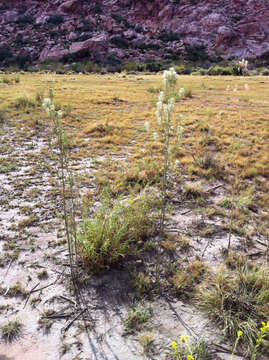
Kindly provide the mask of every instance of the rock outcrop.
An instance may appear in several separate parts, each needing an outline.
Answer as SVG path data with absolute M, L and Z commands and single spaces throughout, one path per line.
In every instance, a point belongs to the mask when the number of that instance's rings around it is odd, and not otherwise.
M 261 55 L 269 50 L 269 1 L 263 0 L 113 0 L 2 0 L 0 4 L 0 48 L 7 48 L 15 55 L 27 54 L 33 61 L 37 62 L 49 59 L 58 60 L 64 57 L 76 58 L 112 55 L 127 61 L 131 59 L 142 61 L 166 58 L 174 59 L 187 49 L 204 49 L 212 56 L 220 54 L 227 59 L 231 58 L 256 57 Z

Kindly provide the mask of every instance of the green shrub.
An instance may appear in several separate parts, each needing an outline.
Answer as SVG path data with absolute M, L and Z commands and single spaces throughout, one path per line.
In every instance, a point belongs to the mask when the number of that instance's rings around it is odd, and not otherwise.
M 16 65 L 21 69 L 22 69 L 26 70 L 30 64 L 31 63 L 31 59 L 29 55 L 18 55 L 13 58 L 12 63 Z
M 128 28 L 131 26 L 127 20 L 122 16 L 120 14 L 116 14 L 114 13 L 110 15 L 112 16 L 111 17 L 118 23 L 123 23 L 127 29 Z
M 116 56 L 114 54 L 110 54 L 106 56 L 103 60 L 103 64 L 105 65 L 116 66 L 121 64 L 121 60 Z
M 136 70 L 138 70 L 138 66 L 134 61 L 130 61 L 126 63 L 123 68 L 128 72 L 138 71 Z
M 11 82 L 11 80 L 9 78 L 5 77 L 2 78 L 2 83 L 6 84 L 10 84 Z
M 20 16 L 17 20 L 16 22 L 19 24 L 33 24 L 34 20 L 32 16 L 28 15 L 22 15 L 24 16 Z
M 198 61 L 204 61 L 209 59 L 209 55 L 207 53 L 204 45 L 195 44 L 191 45 L 187 44 L 185 47 L 186 57 L 187 55 L 188 60 L 195 62 Z
M 136 48 L 141 50 L 145 50 L 150 49 L 156 50 L 160 49 L 160 46 L 158 44 L 154 43 L 146 43 L 140 41 L 136 42 L 135 47 Z
M 91 61 L 89 61 L 85 64 L 85 68 L 84 66 L 86 72 L 93 73 L 100 73 L 100 69 L 101 70 L 99 66 L 95 63 Z
M 146 63 L 146 71 L 153 72 L 158 72 L 164 70 L 165 67 L 163 63 L 158 61 L 154 61 L 156 62 L 152 62 Z
M 178 74 L 190 74 L 192 70 L 190 67 L 187 67 L 183 64 L 179 65 L 176 65 L 174 66 L 175 70 Z
M 9 59 L 13 57 L 13 55 L 9 46 L 7 45 L 0 45 L 0 62 L 4 61 L 5 60 Z
M 83 25 L 79 27 L 80 32 L 92 32 L 94 30 L 94 26 L 93 24 L 88 22 L 84 20 L 83 23 Z
M 176 41 L 180 39 L 180 34 L 178 33 L 162 31 L 159 36 L 159 40 L 163 41 L 164 42 L 169 42 Z
M 116 37 L 111 38 L 110 42 L 116 46 L 116 47 L 120 48 L 125 49 L 129 48 L 129 44 L 128 40 L 124 38 L 119 36 L 114 36 Z
M 53 15 L 49 17 L 47 21 L 47 23 L 55 25 L 59 25 L 63 23 L 63 17 L 60 15 Z
M 85 66 L 84 68 L 83 64 L 79 63 L 72 63 L 70 66 L 70 70 L 71 70 L 77 73 L 84 72 Z
M 219 75 L 235 75 L 233 67 L 222 67 L 217 65 L 213 67 L 213 66 L 208 69 L 207 74 L 210 75 L 216 76 Z
M 269 76 L 269 69 L 263 69 L 261 73 L 263 76 Z
M 156 218 L 152 211 L 153 200 L 150 196 L 142 195 L 134 199 L 120 199 L 114 202 L 107 191 L 106 191 L 100 207 L 94 216 L 90 218 L 85 215 L 78 233 L 79 252 L 84 262 L 88 268 L 94 272 L 97 272 L 106 267 L 114 264 L 120 261 L 128 254 L 132 254 L 132 249 L 137 246 L 138 241 L 145 239 L 154 232 Z

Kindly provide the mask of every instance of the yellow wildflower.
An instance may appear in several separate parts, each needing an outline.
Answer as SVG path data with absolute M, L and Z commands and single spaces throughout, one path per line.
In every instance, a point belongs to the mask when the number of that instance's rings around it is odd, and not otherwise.
M 189 355 L 187 356 L 187 360 L 195 360 L 193 356 Z
M 242 331 L 238 331 L 237 333 L 237 337 L 240 338 L 243 334 L 243 332 Z
M 185 335 L 186 336 L 182 336 L 181 335 L 180 340 L 182 343 L 186 343 L 188 339 L 189 338 Z

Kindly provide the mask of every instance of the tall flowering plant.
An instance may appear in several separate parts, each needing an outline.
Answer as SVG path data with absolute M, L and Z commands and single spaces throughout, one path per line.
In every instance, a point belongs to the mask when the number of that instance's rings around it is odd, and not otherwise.
M 160 230 L 162 234 L 163 232 L 166 206 L 168 178 L 169 170 L 172 164 L 171 149 L 171 139 L 175 138 L 178 143 L 182 136 L 183 129 L 181 125 L 182 119 L 182 115 L 174 116 L 173 114 L 176 98 L 176 96 L 180 98 L 184 95 L 184 88 L 181 88 L 177 94 L 176 87 L 179 76 L 173 68 L 169 68 L 171 69 L 164 71 L 163 76 L 164 91 L 160 92 L 157 103 L 157 109 L 155 113 L 158 127 L 157 133 L 153 133 L 154 139 L 160 139 L 163 147 L 163 162 L 162 183 L 161 188 L 162 204 L 162 208 L 160 222 Z
M 59 159 L 59 176 L 61 184 L 61 188 L 63 204 L 64 215 L 66 236 L 67 238 L 69 258 L 71 273 L 71 277 L 75 285 L 74 262 L 74 254 L 77 258 L 77 235 L 75 215 L 76 211 L 76 196 L 74 188 L 74 179 L 70 164 L 67 137 L 62 128 L 62 120 L 63 114 L 61 110 L 57 111 L 53 102 L 53 93 L 50 89 L 50 97 L 43 100 L 42 107 L 47 114 L 50 120 L 56 140 L 56 144 L 58 149 Z

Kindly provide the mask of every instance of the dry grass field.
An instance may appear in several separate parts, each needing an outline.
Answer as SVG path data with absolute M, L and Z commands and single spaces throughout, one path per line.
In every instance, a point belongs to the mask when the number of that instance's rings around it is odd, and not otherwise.
M 174 114 L 182 114 L 183 133 L 179 144 L 172 138 L 171 155 L 174 166 L 169 169 L 167 196 L 167 217 L 165 221 L 165 235 L 158 240 L 158 233 L 145 228 L 137 236 L 131 235 L 140 245 L 119 256 L 129 259 L 127 265 L 122 259 L 120 271 L 129 272 L 130 276 L 119 281 L 119 292 L 123 281 L 133 296 L 154 303 L 156 296 L 163 292 L 191 307 L 192 311 L 205 312 L 234 344 L 238 329 L 244 333 L 239 342 L 239 354 L 252 353 L 260 323 L 269 319 L 268 295 L 269 275 L 268 264 L 269 244 L 269 79 L 262 76 L 248 77 L 183 76 L 179 77 L 177 87 L 185 89 L 185 95 L 176 101 Z M 152 134 L 157 130 L 155 111 L 159 92 L 162 87 L 162 75 L 136 74 L 76 75 L 36 74 L 20 73 L 0 76 L 0 208 L 1 229 L 0 236 L 0 274 L 10 274 L 0 285 L 0 294 L 4 299 L 5 320 L 10 318 L 9 297 L 31 295 L 31 284 L 25 282 L 26 274 L 17 286 L 11 271 L 18 274 L 20 266 L 27 266 L 37 260 L 25 255 L 35 251 L 46 252 L 44 267 L 50 276 L 55 264 L 60 267 L 64 260 L 56 254 L 55 248 L 65 249 L 65 242 L 62 211 L 57 183 L 57 153 L 51 148 L 52 136 L 51 126 L 41 104 L 52 88 L 56 109 L 63 111 L 62 126 L 69 138 L 69 148 L 74 176 L 80 190 L 82 202 L 94 214 L 98 209 L 103 188 L 109 187 L 113 198 L 137 197 L 145 188 L 160 192 L 163 170 L 163 146 Z M 155 359 L 154 341 L 161 338 L 152 324 L 151 333 L 140 336 L 139 344 L 144 350 L 144 356 Z M 133 214 L 140 214 L 130 226 L 152 226 L 152 220 L 142 223 L 141 216 L 146 218 L 154 205 L 136 202 Z M 84 290 L 89 286 L 91 267 L 86 265 L 85 254 L 81 254 L 81 272 L 85 275 Z M 72 345 L 62 353 L 63 359 L 74 359 L 77 354 Z M 155 265 L 156 255 L 160 262 L 160 284 L 155 288 Z M 195 360 L 218 358 L 215 351 L 213 355 L 196 352 Z M 39 268 L 34 267 L 30 275 L 38 281 L 43 278 Z M 167 353 L 159 355 L 158 359 L 177 359 Z M 13 310 L 19 308 L 19 302 L 12 300 Z M 176 340 L 169 332 L 166 339 Z M 145 122 L 149 122 L 150 130 L 146 131 Z M 229 237 L 232 248 L 227 251 Z M 268 343 L 264 342 L 264 350 L 268 349 Z M 40 243 L 49 238 L 48 244 Z M 127 349 L 122 358 L 129 355 Z M 110 230 L 107 236 L 114 236 Z M 100 225 L 97 217 L 96 228 Z M 126 332 L 132 334 L 133 329 Z

